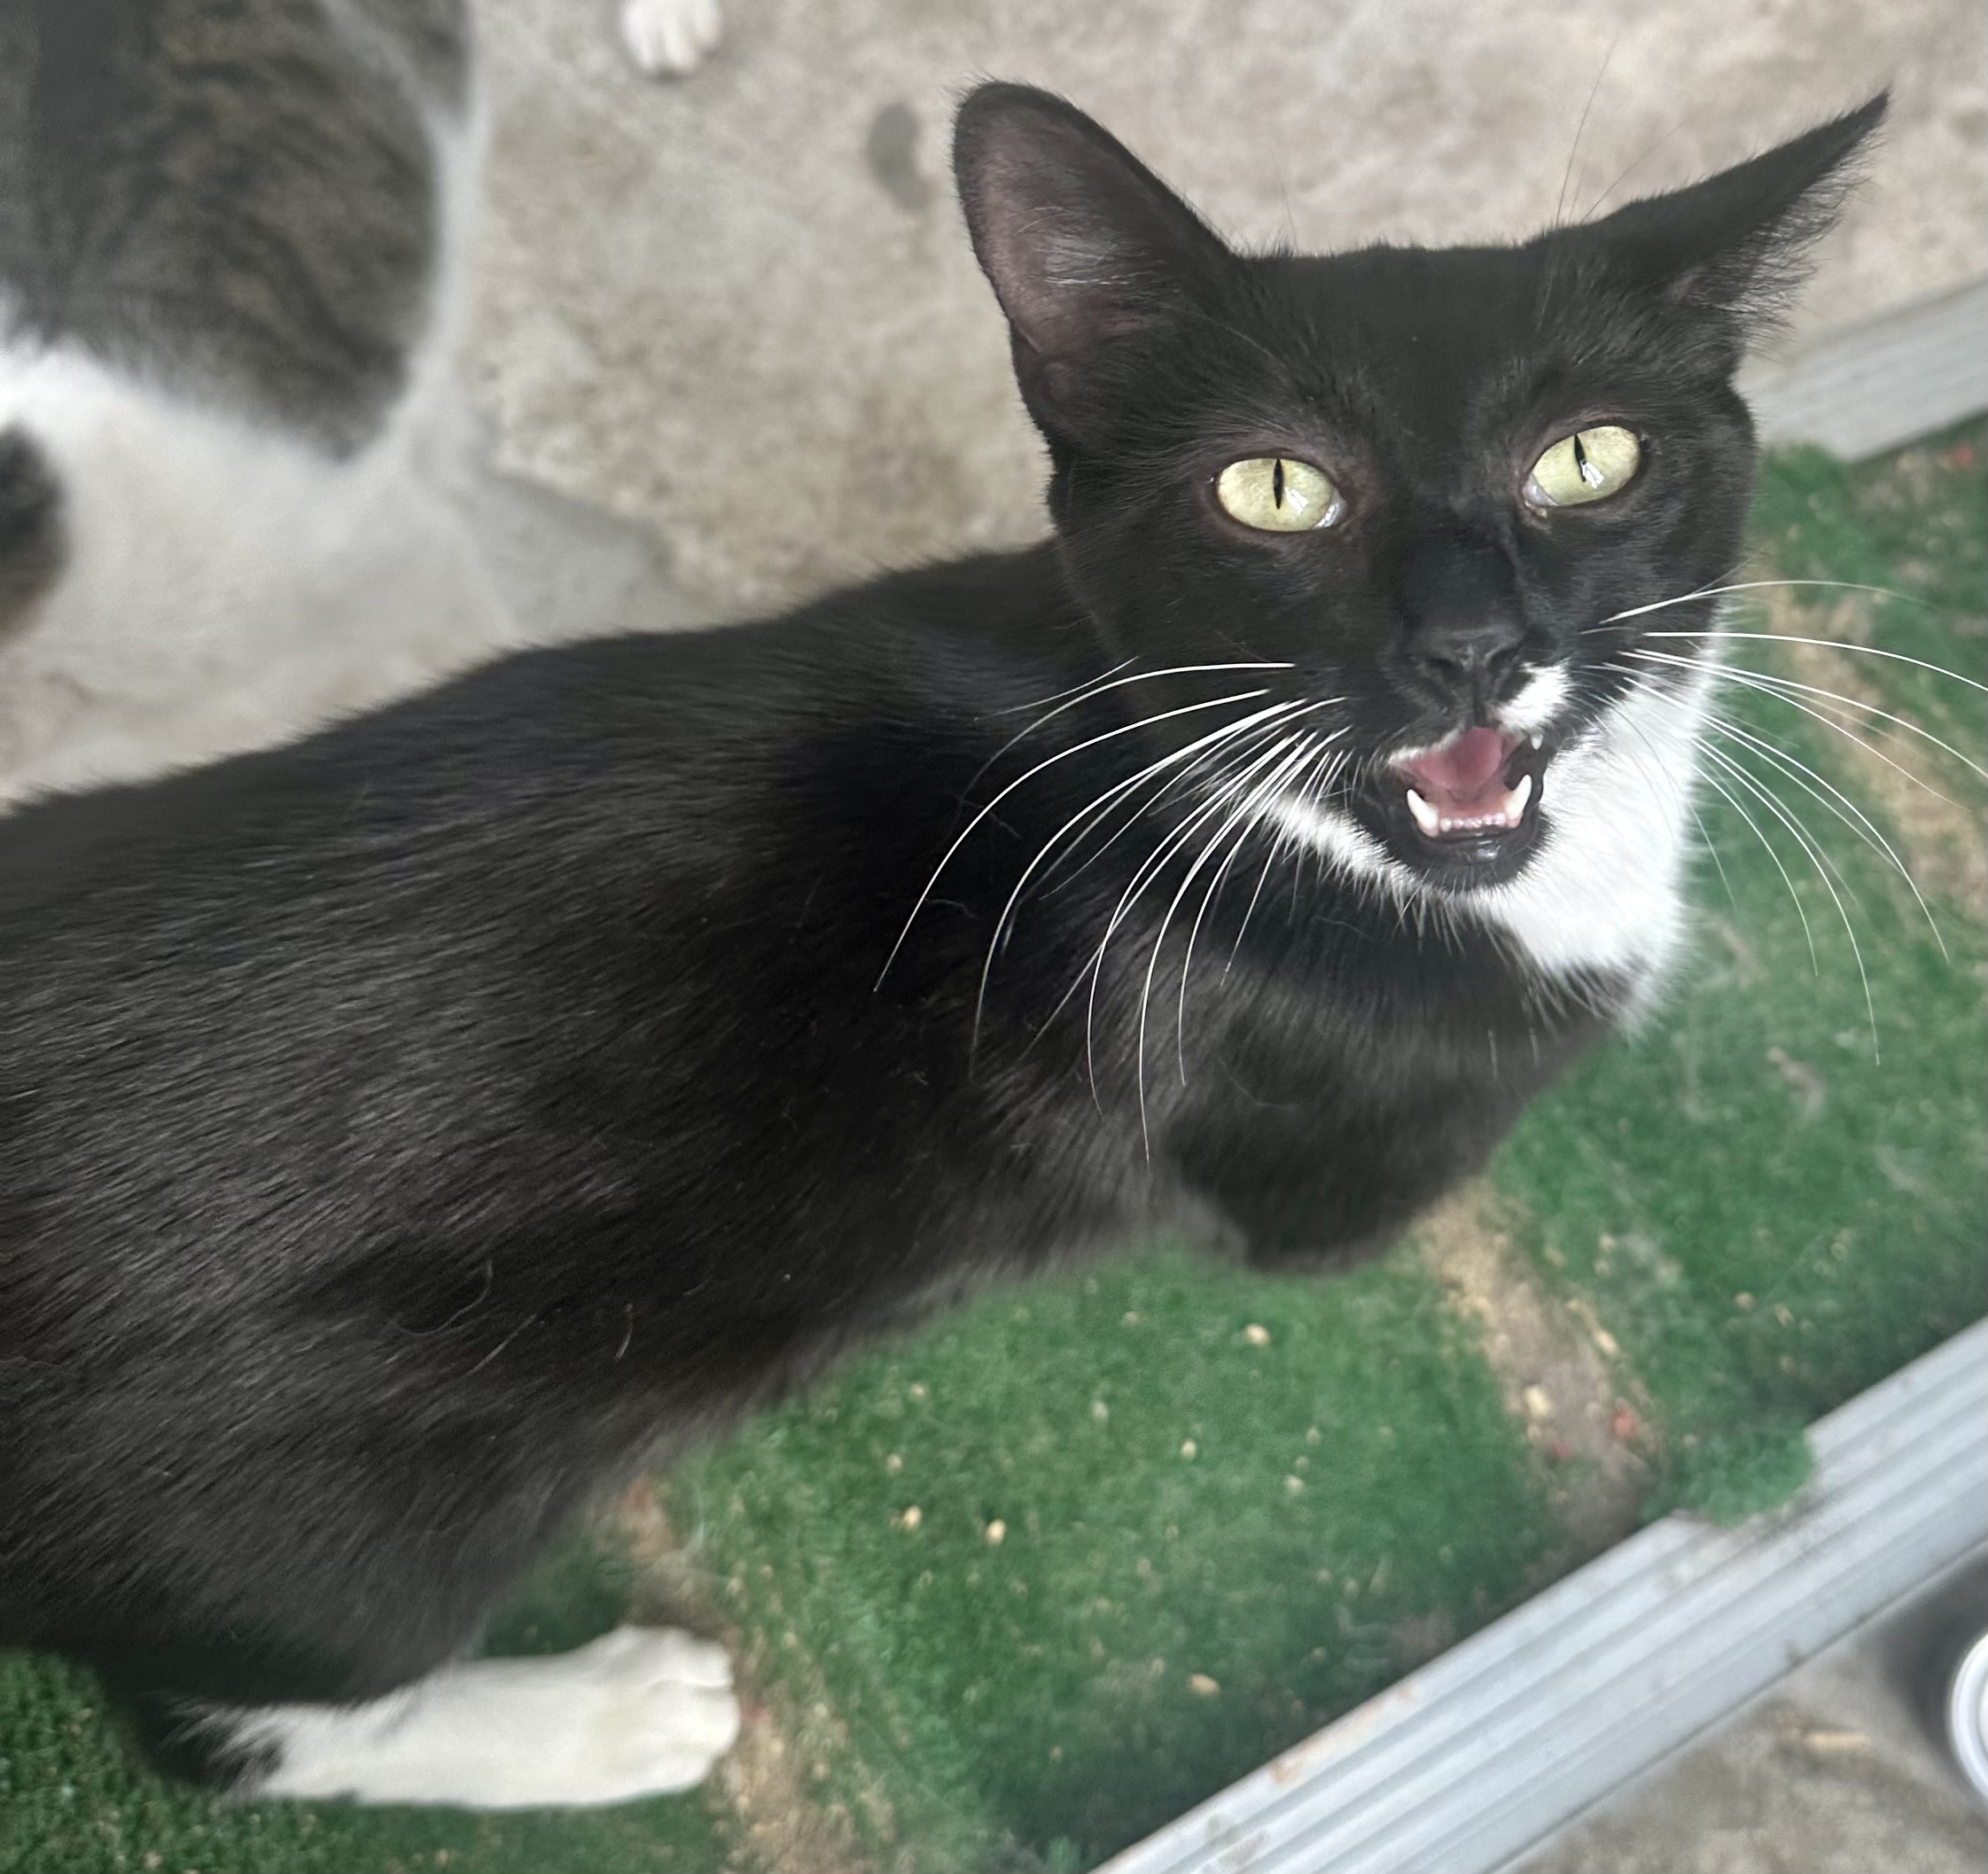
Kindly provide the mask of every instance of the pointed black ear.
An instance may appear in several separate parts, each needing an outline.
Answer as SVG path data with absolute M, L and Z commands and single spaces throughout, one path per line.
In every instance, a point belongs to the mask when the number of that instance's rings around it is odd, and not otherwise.
M 1774 325 L 1809 272 L 1809 250 L 1830 229 L 1859 176 L 1859 160 L 1888 110 L 1888 93 L 1883 91 L 1859 107 L 1730 169 L 1680 191 L 1632 203 L 1593 226 L 1637 287 L 1659 290 L 1677 305 L 1732 316 L 1743 336 Z
M 990 82 L 967 98 L 955 124 L 954 159 L 958 189 L 976 253 L 1010 324 L 1020 386 L 1037 420 L 1049 429 L 1106 346 L 1183 317 L 1233 256 L 1193 211 L 1095 121 L 1052 93 L 1014 84 Z

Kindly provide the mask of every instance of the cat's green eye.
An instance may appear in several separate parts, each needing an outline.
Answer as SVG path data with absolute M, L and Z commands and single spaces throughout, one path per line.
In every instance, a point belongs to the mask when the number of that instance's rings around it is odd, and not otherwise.
M 1250 527 L 1267 532 L 1294 533 L 1329 525 L 1338 518 L 1343 504 L 1331 481 L 1320 470 L 1303 461 L 1283 457 L 1251 457 L 1230 464 L 1216 480 L 1215 489 L 1221 506 L 1233 519 Z
M 1600 426 L 1581 430 L 1555 443 L 1534 464 L 1524 488 L 1525 499 L 1538 507 L 1564 507 L 1595 502 L 1618 493 L 1633 478 L 1641 458 L 1641 448 L 1633 432 L 1618 426 Z

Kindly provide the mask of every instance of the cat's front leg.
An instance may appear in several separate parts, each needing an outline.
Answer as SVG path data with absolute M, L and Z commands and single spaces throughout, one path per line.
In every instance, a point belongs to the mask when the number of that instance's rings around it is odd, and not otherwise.
M 1221 1221 L 1222 1249 L 1253 1268 L 1298 1272 L 1337 1273 L 1381 1254 L 1426 1210 L 1481 1166 L 1493 1140 L 1485 1131 L 1411 1117 L 1392 1124 L 1334 1125 L 1302 1110 L 1259 1108 L 1217 1127 L 1203 1124 L 1173 1142 L 1172 1155 L 1189 1187 Z
M 473 1660 L 450 1666 L 383 1698 L 355 1706 L 292 1705 L 207 1713 L 195 1721 L 207 1751 L 236 1769 L 232 1792 L 244 1798 L 347 1799 L 373 1803 L 437 1804 L 481 1809 L 604 1805 L 688 1789 L 700 1783 L 737 1736 L 739 1714 L 723 1649 L 674 1629 L 620 1628 L 571 1652 L 550 1657 Z

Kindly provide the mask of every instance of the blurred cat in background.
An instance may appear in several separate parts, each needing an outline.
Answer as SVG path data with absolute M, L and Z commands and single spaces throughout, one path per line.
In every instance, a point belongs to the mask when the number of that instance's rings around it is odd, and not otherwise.
M 468 529 L 443 490 L 461 431 L 448 376 L 482 137 L 471 79 L 465 0 L 0 0 L 0 805 L 48 791 L 135 777 L 270 742 L 433 679 L 518 637 Z

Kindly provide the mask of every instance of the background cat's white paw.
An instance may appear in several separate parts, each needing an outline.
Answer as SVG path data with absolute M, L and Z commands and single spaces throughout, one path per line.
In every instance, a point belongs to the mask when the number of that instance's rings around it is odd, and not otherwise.
M 724 1649 L 674 1629 L 622 1628 L 567 1654 L 541 1658 L 474 1660 L 446 1669 L 406 1691 L 357 1707 L 286 1706 L 234 1715 L 229 1725 L 242 1747 L 274 1746 L 275 1766 L 244 1794 L 503 1808 L 610 1804 L 688 1789 L 701 1782 L 738 1735 L 739 1715 Z
M 681 75 L 696 68 L 718 43 L 722 29 L 718 0 L 621 0 L 620 20 L 623 40 L 636 66 L 651 75 Z

